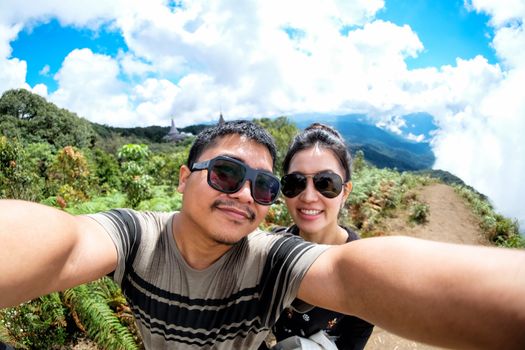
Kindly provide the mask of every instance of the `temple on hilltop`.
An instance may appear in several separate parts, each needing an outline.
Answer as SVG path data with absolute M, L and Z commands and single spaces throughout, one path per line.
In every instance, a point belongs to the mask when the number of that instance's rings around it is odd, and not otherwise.
M 171 120 L 171 126 L 170 130 L 167 135 L 162 138 L 165 140 L 171 142 L 178 142 L 187 138 L 189 135 L 188 133 L 180 132 L 178 130 L 175 126 L 174 120 L 172 118 Z
M 225 123 L 225 121 L 223 117 L 222 113 L 221 111 L 218 123 L 218 125 L 221 125 Z

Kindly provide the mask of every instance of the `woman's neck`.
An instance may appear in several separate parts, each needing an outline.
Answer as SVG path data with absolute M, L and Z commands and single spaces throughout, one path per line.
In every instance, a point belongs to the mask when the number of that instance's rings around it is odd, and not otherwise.
M 312 232 L 306 232 L 299 230 L 299 235 L 304 239 L 308 241 L 320 244 L 335 245 L 345 244 L 348 238 L 348 234 L 346 230 L 340 226 L 336 224 L 335 226 L 329 229 L 324 231 Z

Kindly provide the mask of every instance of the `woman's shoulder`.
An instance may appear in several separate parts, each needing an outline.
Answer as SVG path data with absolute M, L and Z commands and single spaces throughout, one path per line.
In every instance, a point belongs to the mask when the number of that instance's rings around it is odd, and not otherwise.
M 273 226 L 270 230 L 271 233 L 276 234 L 283 234 L 287 233 L 295 235 L 299 235 L 299 231 L 296 225 L 291 225 L 293 226 Z
M 348 235 L 347 243 L 348 242 L 349 242 L 360 239 L 360 238 L 359 234 L 349 227 L 347 226 L 343 226 L 341 225 L 342 228 L 345 229 Z

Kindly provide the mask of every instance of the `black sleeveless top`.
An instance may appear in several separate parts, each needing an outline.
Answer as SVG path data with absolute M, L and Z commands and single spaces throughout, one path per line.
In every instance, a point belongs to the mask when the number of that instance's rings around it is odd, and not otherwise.
M 373 325 L 361 319 L 318 307 L 315 307 L 309 311 L 304 313 L 296 312 L 290 308 L 286 309 L 281 315 L 279 319 L 272 329 L 277 341 L 296 335 L 307 337 L 321 330 L 325 330 L 330 336 L 334 337 L 338 349 L 343 349 L 360 350 L 364 348 L 373 330 Z M 286 228 L 280 227 L 271 231 L 275 233 L 282 233 L 286 232 L 299 235 L 299 230 L 296 225 Z M 348 235 L 347 243 L 359 239 L 359 235 L 349 228 L 341 226 L 347 231 Z M 304 304 L 301 300 L 296 299 L 292 305 Z

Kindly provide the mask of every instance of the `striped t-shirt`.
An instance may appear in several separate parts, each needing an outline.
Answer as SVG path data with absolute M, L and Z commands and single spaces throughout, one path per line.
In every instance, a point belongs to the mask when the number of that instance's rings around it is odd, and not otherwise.
M 327 247 L 311 244 L 291 235 L 276 235 L 256 230 L 236 244 L 216 262 L 204 270 L 195 270 L 186 263 L 176 245 L 172 230 L 173 213 L 139 212 L 127 209 L 119 209 L 104 213 L 89 215 L 105 228 L 115 244 L 118 254 L 118 263 L 112 277 L 121 287 L 133 311 L 146 348 L 153 349 L 255 349 L 262 343 L 283 309 L 289 306 L 296 296 L 301 280 L 312 263 Z

